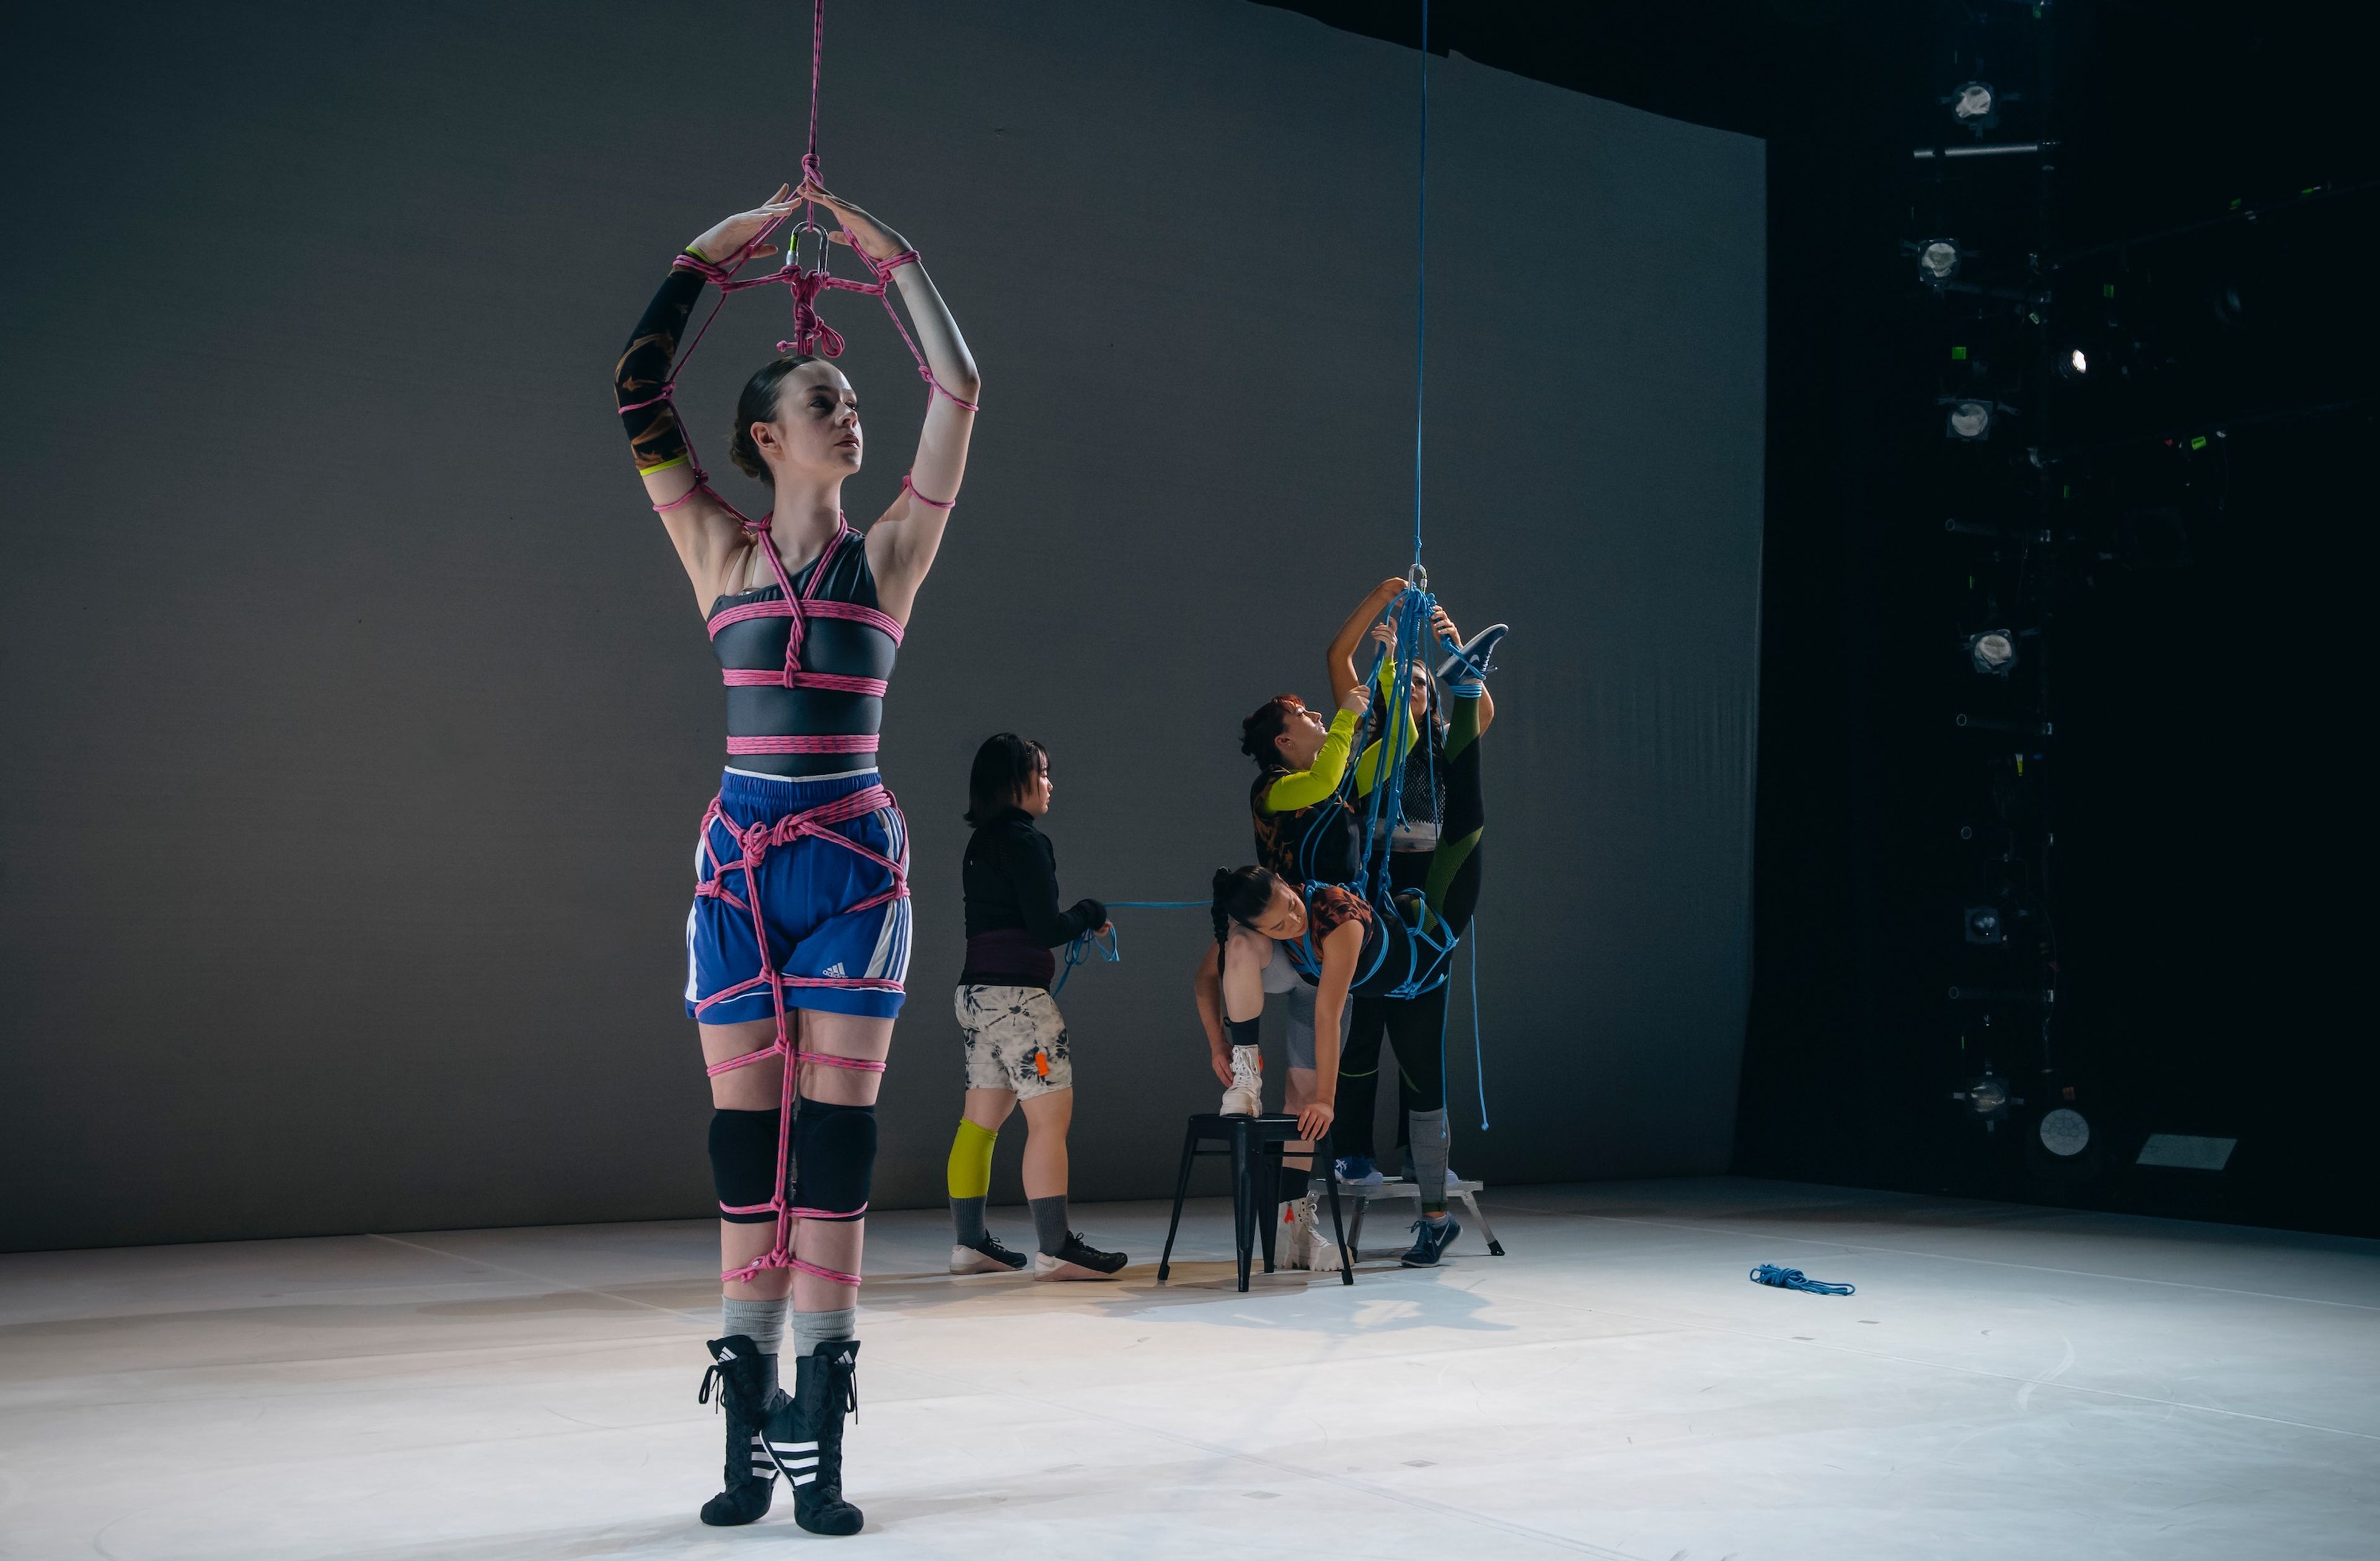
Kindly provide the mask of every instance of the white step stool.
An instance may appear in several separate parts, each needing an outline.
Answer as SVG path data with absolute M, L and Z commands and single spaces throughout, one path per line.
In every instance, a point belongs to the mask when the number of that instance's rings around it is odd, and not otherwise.
M 1350 1252 L 1360 1262 L 1360 1240 L 1370 1202 L 1386 1199 L 1413 1199 L 1418 1213 L 1419 1187 L 1410 1180 L 1390 1178 L 1378 1187 L 1365 1187 L 1342 1181 L 1338 1184 L 1342 1195 L 1355 1200 L 1354 1215 L 1347 1237 Z M 1472 1223 L 1486 1240 L 1490 1255 L 1504 1256 L 1503 1249 L 1476 1202 L 1475 1195 L 1484 1189 L 1484 1183 L 1475 1180 L 1449 1178 L 1445 1186 L 1450 1201 L 1461 1201 Z

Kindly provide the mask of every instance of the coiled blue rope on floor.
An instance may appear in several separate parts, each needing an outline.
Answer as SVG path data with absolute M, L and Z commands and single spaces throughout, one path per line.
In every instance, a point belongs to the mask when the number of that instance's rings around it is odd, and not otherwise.
M 1754 1282 L 1776 1287 L 1791 1289 L 1817 1295 L 1848 1296 L 1855 1293 L 1854 1286 L 1810 1279 L 1801 1270 L 1763 1263 L 1751 1270 L 1749 1277 Z

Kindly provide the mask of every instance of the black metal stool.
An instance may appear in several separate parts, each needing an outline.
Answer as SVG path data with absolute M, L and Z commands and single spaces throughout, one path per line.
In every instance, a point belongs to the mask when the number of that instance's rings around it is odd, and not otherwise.
M 1158 1274 L 1160 1284 L 1170 1276 L 1170 1261 L 1196 1159 L 1203 1155 L 1227 1155 L 1231 1158 L 1238 1291 L 1248 1290 L 1253 1253 L 1260 1242 L 1265 1273 L 1274 1273 L 1275 1223 L 1271 1213 L 1277 1202 L 1284 1146 L 1300 1138 L 1294 1115 L 1272 1115 L 1254 1116 L 1194 1114 L 1188 1118 L 1170 1227 Z M 1342 1282 L 1350 1287 L 1354 1282 L 1336 1177 L 1331 1175 L 1330 1137 L 1326 1133 L 1312 1150 L 1316 1174 L 1327 1189 Z M 1202 1143 L 1220 1141 L 1226 1148 L 1201 1148 Z

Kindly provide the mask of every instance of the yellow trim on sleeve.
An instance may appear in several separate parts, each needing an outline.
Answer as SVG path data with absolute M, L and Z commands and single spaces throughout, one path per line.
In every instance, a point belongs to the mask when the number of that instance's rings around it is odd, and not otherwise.
M 650 476 L 688 463 L 691 459 L 689 453 L 682 455 L 650 467 L 639 466 L 638 470 L 640 476 Z

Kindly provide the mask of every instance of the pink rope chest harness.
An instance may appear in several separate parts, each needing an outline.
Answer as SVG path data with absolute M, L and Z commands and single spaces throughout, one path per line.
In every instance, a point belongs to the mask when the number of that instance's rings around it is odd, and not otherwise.
M 771 995 L 776 1032 L 769 1045 L 707 1067 L 713 1078 L 776 1057 L 783 1060 L 775 1179 L 766 1203 L 721 1207 L 722 1214 L 771 1214 L 776 1226 L 772 1249 L 742 1267 L 722 1272 L 722 1282 L 745 1281 L 771 1269 L 789 1269 L 856 1287 L 862 1278 L 805 1261 L 793 1253 L 796 1222 L 805 1219 L 856 1220 L 867 1209 L 832 1211 L 794 1205 L 792 1142 L 801 1064 L 881 1074 L 885 1063 L 801 1049 L 788 989 L 820 988 L 901 993 L 899 982 L 868 978 L 794 976 L 778 971 L 771 955 L 759 873 L 768 852 L 810 838 L 849 850 L 886 870 L 888 887 L 841 910 L 851 915 L 909 896 L 905 844 L 898 860 L 853 840 L 837 827 L 880 811 L 897 811 L 897 801 L 880 781 L 813 808 L 745 825 L 727 816 L 716 796 L 704 815 L 700 840 L 710 875 L 698 878 L 696 894 L 731 906 L 749 917 L 760 966 L 754 975 L 698 1003 L 697 1012 L 764 988 Z M 775 217 L 729 257 L 715 262 L 688 250 L 673 258 L 672 267 L 694 272 L 717 287 L 720 297 L 653 396 L 618 409 L 623 414 L 674 400 L 677 380 L 731 294 L 759 287 L 784 285 L 791 298 L 794 334 L 777 350 L 839 358 L 846 342 L 816 311 L 824 292 L 845 289 L 880 300 L 930 391 L 972 413 L 979 409 L 941 385 L 891 300 L 893 273 L 920 260 L 913 249 L 878 262 L 854 242 L 850 247 L 873 279 L 864 283 L 830 274 L 831 247 L 806 201 L 803 218 L 774 273 L 738 279 L 736 272 L 791 213 Z M 685 495 L 652 508 L 665 514 L 702 493 L 735 518 L 766 556 L 782 597 L 722 609 L 707 621 L 712 640 L 728 626 L 763 616 L 791 619 L 783 665 L 770 669 L 722 668 L 727 687 L 775 687 L 884 697 L 887 679 L 812 670 L 802 664 L 808 623 L 816 618 L 857 622 L 901 644 L 904 626 L 876 608 L 818 594 L 839 548 L 861 544 L 859 534 L 843 521 L 797 591 L 771 534 L 769 518 L 747 518 L 712 488 L 680 419 L 693 485 Z M 728 754 L 873 754 L 880 746 L 877 733 L 728 737 Z M 814 0 L 809 143 L 801 162 L 805 180 L 821 186 L 816 132 L 824 0 Z M 928 497 L 905 473 L 901 489 L 917 502 L 944 511 L 956 502 Z M 714 824 L 735 841 L 739 854 L 724 859 L 711 846 Z M 800 264 L 800 237 L 818 235 L 816 267 Z M 743 893 L 729 886 L 729 875 L 741 874 Z

